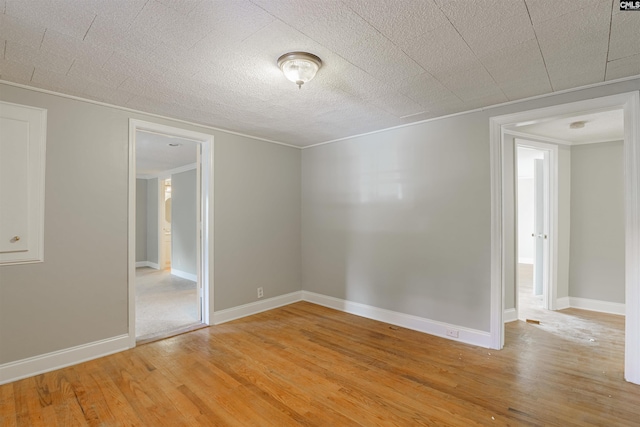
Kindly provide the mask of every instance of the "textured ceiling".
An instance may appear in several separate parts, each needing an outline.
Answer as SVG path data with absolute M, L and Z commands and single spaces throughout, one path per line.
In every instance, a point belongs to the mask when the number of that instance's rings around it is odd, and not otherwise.
M 640 12 L 619 12 L 618 0 L 340 0 L 0 0 L 0 79 L 200 123 L 299 146 L 303 146 L 449 114 L 566 89 L 640 74 Z M 300 90 L 283 76 L 275 63 L 280 54 L 299 49 L 321 56 L 324 65 L 315 78 Z

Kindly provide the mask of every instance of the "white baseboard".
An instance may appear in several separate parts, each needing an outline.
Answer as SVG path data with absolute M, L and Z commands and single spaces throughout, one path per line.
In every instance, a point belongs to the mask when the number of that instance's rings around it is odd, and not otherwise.
M 188 280 L 192 281 L 197 282 L 197 275 L 178 270 L 171 268 L 171 274 L 178 277 Z
M 283 306 L 303 300 L 352 314 L 403 327 L 425 333 L 473 345 L 490 348 L 491 342 L 490 334 L 486 332 L 432 320 L 416 316 L 340 299 L 306 291 L 297 291 L 291 293 L 219 311 L 213 312 L 213 324 L 216 325 Z M 0 385 L 76 364 L 125 350 L 130 347 L 131 341 L 128 335 L 119 336 L 9 363 L 0 365 Z M 459 331 L 459 338 L 453 338 L 446 335 L 447 330 Z
M 491 344 L 491 333 L 436 321 L 416 316 L 375 307 L 306 291 L 302 291 L 302 299 L 306 301 L 356 315 L 418 331 L 437 336 L 462 342 L 473 345 L 490 348 Z M 459 332 L 458 338 L 453 338 L 446 335 L 447 330 L 454 330 Z
M 570 297 L 564 297 L 560 298 L 556 298 L 556 305 L 555 309 L 558 310 L 566 309 L 571 307 L 570 301 Z
M 84 362 L 128 349 L 130 341 L 127 334 L 118 336 L 49 353 L 0 365 L 0 385 L 47 372 Z
M 571 308 L 575 308 L 582 309 L 599 312 L 621 315 L 625 315 L 625 304 L 621 303 L 617 303 L 598 300 L 589 299 L 574 297 L 569 297 L 570 305 Z
M 519 261 L 518 259 L 519 264 L 534 264 L 534 259 L 532 258 L 519 257 Z
M 144 267 L 148 267 L 156 269 L 159 269 L 159 264 L 148 261 L 137 261 L 136 264 L 136 268 Z
M 511 308 L 509 309 L 505 309 L 503 315 L 503 319 L 504 323 L 508 323 L 510 322 L 517 321 L 518 317 L 517 312 L 515 308 Z
M 213 312 L 213 324 L 216 325 L 276 308 L 303 300 L 302 299 L 302 291 L 297 291 L 291 293 L 262 300 L 227 309 Z

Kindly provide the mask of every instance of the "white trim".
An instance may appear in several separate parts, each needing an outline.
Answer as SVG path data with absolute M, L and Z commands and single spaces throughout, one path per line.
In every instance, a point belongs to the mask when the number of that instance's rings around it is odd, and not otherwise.
M 617 303 L 599 300 L 590 299 L 575 297 L 569 297 L 569 304 L 571 308 L 583 309 L 586 310 L 619 315 L 625 315 L 625 303 Z
M 202 259 L 202 291 L 203 295 L 202 304 L 202 323 L 210 325 L 213 318 L 214 278 L 212 273 L 214 261 L 213 256 L 213 235 L 214 231 L 213 206 L 214 199 L 213 195 L 214 183 L 213 169 L 214 165 L 214 136 L 212 135 L 135 119 L 129 119 L 129 193 L 128 226 L 128 286 L 129 290 L 128 305 L 129 347 L 133 348 L 136 344 L 135 323 L 135 206 L 136 177 L 135 154 L 136 132 L 141 129 L 178 137 L 190 139 L 200 144 L 202 152 L 201 163 L 201 174 L 202 180 L 200 196 L 203 202 L 201 206 L 202 212 L 202 232 L 203 236 L 201 253 L 199 254 Z M 159 240 L 158 244 L 159 248 L 161 244 Z
M 118 336 L 49 353 L 0 365 L 0 385 L 47 372 L 55 370 L 105 356 L 128 349 L 129 339 L 128 335 Z
M 178 123 L 190 125 L 234 135 L 245 137 L 266 142 L 298 149 L 305 149 L 386 131 L 420 124 L 461 115 L 484 111 L 492 109 L 520 103 L 588 89 L 615 84 L 640 78 L 640 74 L 617 79 L 571 88 L 507 102 L 441 116 L 365 133 L 353 135 L 305 146 L 298 146 L 264 138 L 198 123 L 134 109 L 62 93 L 8 81 L 0 79 L 0 84 L 5 84 L 11 86 L 88 103 L 140 114 L 144 114 L 152 117 L 169 120 Z
M 407 314 L 384 309 L 368 305 L 336 298 L 307 291 L 302 291 L 302 299 L 309 302 L 345 312 L 367 318 L 395 325 L 440 337 L 482 347 L 490 347 L 490 333 L 455 325 L 445 323 Z M 457 339 L 446 335 L 447 329 L 459 331 L 459 336 Z
M 507 125 L 554 116 L 606 108 L 623 108 L 625 116 L 624 160 L 625 168 L 625 267 L 626 309 L 625 344 L 625 361 L 624 374 L 627 381 L 640 384 L 640 97 L 638 91 L 629 92 L 506 115 L 490 117 L 491 233 L 491 315 L 490 332 L 492 343 L 498 343 L 501 349 L 504 341 L 504 324 L 500 321 L 504 311 L 504 238 L 502 224 L 504 213 L 502 199 L 503 186 L 502 179 L 502 128 Z
M 154 269 L 158 270 L 159 268 L 159 264 L 157 263 L 152 262 L 148 261 L 137 261 L 135 265 L 136 268 L 145 267 L 153 268 Z
M 510 322 L 517 321 L 518 319 L 518 314 L 516 309 L 515 308 L 511 308 L 509 309 L 505 309 L 503 315 L 504 323 L 508 323 Z
M 561 310 L 566 309 L 571 307 L 570 301 L 570 297 L 562 297 L 556 299 L 556 310 Z
M 172 268 L 171 269 L 171 275 L 177 276 L 177 277 L 192 281 L 197 282 L 197 274 L 188 273 L 183 271 Z
M 491 222 L 490 226 L 491 232 L 491 248 L 490 257 L 491 261 L 490 272 L 490 321 L 491 349 L 502 349 L 504 344 L 504 300 L 505 290 L 503 285 L 506 280 L 504 244 L 503 237 L 503 220 L 505 216 L 505 207 L 503 203 L 503 168 L 502 164 L 503 140 L 502 125 L 491 117 L 490 124 L 490 182 Z
M 534 262 L 533 258 L 523 257 L 519 257 L 518 262 L 520 264 L 534 264 Z
M 619 138 L 615 138 L 613 139 L 596 140 L 585 142 L 575 142 L 571 144 L 574 146 L 584 145 L 593 144 L 598 144 L 603 143 L 618 142 L 623 140 Z
M 532 138 L 540 141 L 554 144 L 570 146 L 585 145 L 591 144 L 612 142 L 621 141 L 621 139 L 619 138 L 596 140 L 577 142 L 571 141 L 555 138 L 531 134 L 510 129 L 505 129 L 504 133 L 512 136 L 526 139 L 530 139 Z
M 392 127 L 354 135 L 300 147 L 302 150 L 328 144 L 365 136 L 396 129 L 423 124 L 429 122 L 467 114 L 475 113 L 529 101 L 551 97 L 558 95 L 619 83 L 640 78 L 640 75 L 631 76 L 587 85 L 548 93 L 502 103 L 460 112 L 427 119 L 420 121 L 408 123 Z
M 277 141 L 225 129 L 190 121 L 157 114 L 116 105 L 94 100 L 44 89 L 22 84 L 12 82 L 0 79 L 0 84 L 11 86 L 33 91 L 75 100 L 101 106 L 108 107 L 132 113 L 141 114 L 156 118 L 172 121 L 176 123 L 199 127 L 204 129 L 216 131 L 262 141 L 274 144 L 300 149 L 301 147 Z
M 213 317 L 213 324 L 218 325 L 230 321 L 249 316 L 266 311 L 297 302 L 302 301 L 302 291 L 296 291 L 291 293 L 262 300 L 214 312 Z
M 640 91 L 636 91 L 627 95 L 624 106 L 624 123 L 625 127 L 624 150 L 625 192 L 625 229 L 626 233 L 625 246 L 626 317 L 625 328 L 625 379 L 630 382 L 640 384 Z
M 553 144 L 570 146 L 574 144 L 572 142 L 555 138 L 540 136 L 522 132 L 516 131 L 509 129 L 505 129 L 502 131 L 506 134 L 522 139 L 534 139 L 538 141 Z
M 186 165 L 152 174 L 144 175 L 137 175 L 137 179 L 158 179 L 168 177 L 172 175 L 192 170 L 197 168 L 197 163 L 192 163 Z
M 137 189 L 136 180 L 136 151 L 135 147 L 136 133 L 136 127 L 132 125 L 131 118 L 129 124 L 128 155 L 128 238 L 128 252 L 127 256 L 128 262 L 127 272 L 128 300 L 128 318 L 129 348 L 133 348 L 136 344 L 135 335 L 135 304 L 136 298 L 135 285 L 136 275 L 135 268 L 136 246 L 136 193 Z

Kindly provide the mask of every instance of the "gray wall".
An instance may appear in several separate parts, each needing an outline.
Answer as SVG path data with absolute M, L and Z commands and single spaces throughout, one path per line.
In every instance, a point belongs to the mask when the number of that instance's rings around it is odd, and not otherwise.
M 0 100 L 48 109 L 45 211 L 45 262 L 36 264 L 0 266 L 0 364 L 23 359 L 128 333 L 127 285 L 128 247 L 128 139 L 129 117 L 212 134 L 215 138 L 215 260 L 212 268 L 215 279 L 215 294 L 211 302 L 218 310 L 256 301 L 256 286 L 265 286 L 265 296 L 273 296 L 300 290 L 300 150 L 235 135 L 7 85 L 0 84 Z
M 301 202 L 300 173 L 301 151 L 286 147 L 243 138 L 244 144 L 229 138 L 222 141 L 216 138 L 215 157 L 215 273 L 216 293 L 215 310 L 230 308 L 256 299 L 256 288 L 262 285 L 265 298 L 301 290 L 301 218 L 300 214 Z
M 490 225 L 488 115 L 471 114 L 426 123 L 303 150 L 303 289 L 339 298 L 475 329 L 488 330 L 490 299 Z
M 147 242 L 147 261 L 158 264 L 159 260 L 158 257 L 159 253 L 158 242 L 158 220 L 158 205 L 159 183 L 158 178 L 155 178 L 147 180 L 147 230 L 146 234 Z
M 302 215 L 303 289 L 366 304 L 485 331 L 489 331 L 490 309 L 490 229 L 489 117 L 625 92 L 637 91 L 640 83 L 637 79 L 441 119 L 303 150 Z
M 625 275 L 624 194 L 623 141 L 575 146 L 571 150 L 571 234 L 569 288 L 570 296 L 620 303 L 625 303 Z
M 143 261 L 147 261 L 147 218 L 148 214 L 147 209 L 147 180 L 143 179 L 136 179 L 136 262 Z
M 171 238 L 172 252 L 171 267 L 176 270 L 195 275 L 197 274 L 197 171 L 195 169 L 188 171 L 171 175 Z

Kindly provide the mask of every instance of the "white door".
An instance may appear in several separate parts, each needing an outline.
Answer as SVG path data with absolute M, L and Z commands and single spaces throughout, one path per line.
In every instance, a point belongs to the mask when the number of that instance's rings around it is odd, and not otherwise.
M 549 275 L 550 248 L 549 241 L 550 201 L 549 152 L 543 150 L 544 155 L 543 159 L 534 159 L 534 230 L 533 234 L 534 240 L 534 251 L 533 292 L 535 296 L 540 297 L 540 305 L 544 308 L 548 309 Z
M 534 237 L 534 248 L 533 295 L 538 296 L 543 295 L 544 287 L 543 279 L 544 277 L 544 168 L 543 159 L 534 159 L 534 232 L 532 236 Z

